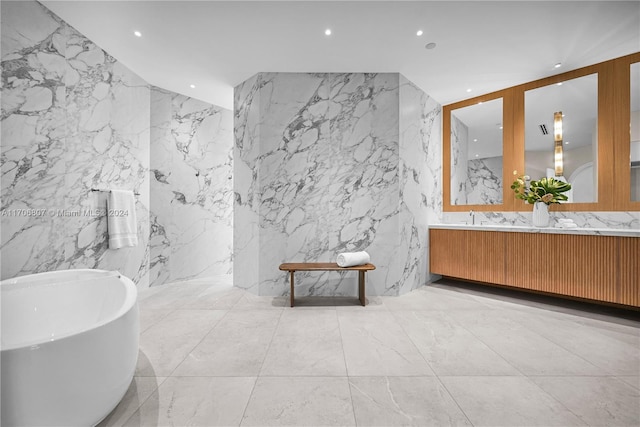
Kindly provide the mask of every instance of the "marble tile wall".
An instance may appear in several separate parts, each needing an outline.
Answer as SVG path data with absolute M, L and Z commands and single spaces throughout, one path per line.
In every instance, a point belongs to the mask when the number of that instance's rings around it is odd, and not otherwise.
M 503 171 L 503 158 L 502 156 L 479 159 L 474 159 L 468 160 L 467 165 L 468 174 L 465 188 L 467 193 L 466 198 L 468 204 L 501 204 L 503 197 L 502 175 Z
M 147 83 L 89 40 L 35 1 L 2 2 L 2 141 L 1 145 L 2 191 L 1 227 L 2 278 L 53 270 L 80 268 L 118 270 L 135 281 L 140 287 L 230 273 L 233 249 L 232 112 L 185 96 L 150 87 Z M 137 191 L 138 246 L 113 250 L 108 248 L 105 216 L 97 211 L 106 207 L 107 193 L 91 192 L 92 188 L 104 189 L 121 188 Z
M 234 161 L 233 165 L 234 175 L 234 205 L 233 210 L 234 232 L 233 238 L 234 254 L 234 263 L 253 266 L 250 268 L 235 268 L 233 272 L 234 286 L 246 289 L 255 294 L 259 294 L 259 273 L 258 268 L 260 235 L 259 230 L 260 187 L 259 181 L 260 147 L 260 105 L 262 80 L 260 75 L 256 75 L 234 88 Z
M 2 236 L 2 278 L 44 271 L 77 268 L 117 269 L 143 287 L 148 287 L 149 183 L 149 87 L 143 80 L 35 1 L 2 3 L 2 140 L 1 144 Z M 139 192 L 136 202 L 139 243 L 138 247 L 108 250 L 105 216 L 98 210 L 106 208 L 106 193 L 90 192 L 91 188 L 123 188 Z
M 235 261 L 240 265 L 257 265 L 257 271 L 235 271 L 234 284 L 262 295 L 282 295 L 288 292 L 287 276 L 276 268 L 281 262 L 334 261 L 339 252 L 363 250 L 369 252 L 378 269 L 368 277 L 368 292 L 377 295 L 398 295 L 401 285 L 411 288 L 425 277 L 424 245 L 417 242 L 427 229 L 411 217 L 425 213 L 427 196 L 409 182 L 428 179 L 430 171 L 413 161 L 417 152 L 424 159 L 424 143 L 412 148 L 411 138 L 421 138 L 435 122 L 431 110 L 423 111 L 428 101 L 412 86 L 413 96 L 407 88 L 407 103 L 413 103 L 416 114 L 405 116 L 406 138 L 403 148 L 400 138 L 400 74 L 336 74 L 261 73 L 236 88 L 235 111 L 236 148 L 235 153 Z M 356 275 L 325 273 L 298 273 L 299 295 L 354 295 L 356 291 Z M 408 119 L 424 120 L 415 124 L 412 136 Z M 412 221 L 401 226 L 401 217 Z M 405 178 L 400 176 L 403 163 Z
M 406 78 L 400 74 L 399 106 L 400 114 L 399 175 L 400 195 L 399 226 L 400 245 L 395 267 L 397 271 L 396 276 L 401 278 L 397 284 L 400 295 L 423 285 L 432 279 L 429 272 L 428 223 L 440 221 L 442 209 L 441 164 L 441 106 Z
M 150 275 L 152 285 L 232 273 L 233 233 L 233 187 L 232 172 L 233 136 L 233 117 L 231 111 L 192 98 L 153 87 L 151 91 L 151 183 L 150 187 L 151 201 Z
M 468 192 L 466 187 L 468 180 L 468 127 L 454 115 L 451 115 L 451 162 L 450 177 L 451 187 L 450 192 L 452 205 L 463 205 L 468 204 L 467 199 Z

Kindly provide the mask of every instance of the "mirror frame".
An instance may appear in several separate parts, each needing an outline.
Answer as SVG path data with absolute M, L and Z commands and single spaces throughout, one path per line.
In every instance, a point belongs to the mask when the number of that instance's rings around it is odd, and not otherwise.
M 511 150 L 512 146 L 513 124 L 512 114 L 513 110 L 512 89 L 507 89 L 494 92 L 447 105 L 443 107 L 443 179 L 444 184 L 443 187 L 443 207 L 444 211 L 467 211 L 470 209 L 477 211 L 488 211 L 505 210 L 505 207 L 509 205 L 509 200 L 504 197 L 505 193 L 504 188 L 511 185 L 511 175 L 505 166 L 505 159 L 512 156 Z M 502 109 L 503 139 L 502 143 L 503 163 L 503 202 L 500 204 L 493 204 L 481 205 L 477 204 L 455 205 L 451 203 L 451 114 L 454 110 L 474 105 L 483 102 L 491 101 L 501 98 L 503 102 Z
M 631 171 L 629 166 L 630 146 L 630 64 L 640 62 L 640 51 L 632 54 L 596 64 L 450 104 L 443 106 L 442 150 L 443 208 L 443 212 L 462 212 L 472 209 L 476 211 L 532 211 L 533 206 L 516 199 L 510 187 L 516 176 L 523 174 L 525 162 L 524 132 L 525 128 L 524 109 L 525 91 L 592 74 L 598 74 L 598 148 L 597 152 L 598 172 L 598 193 L 596 202 L 584 203 L 567 203 L 551 205 L 551 211 L 640 211 L 640 201 L 631 201 L 630 188 Z M 503 98 L 503 203 L 491 205 L 451 205 L 450 173 L 451 169 L 451 112 L 456 109 L 497 98 Z

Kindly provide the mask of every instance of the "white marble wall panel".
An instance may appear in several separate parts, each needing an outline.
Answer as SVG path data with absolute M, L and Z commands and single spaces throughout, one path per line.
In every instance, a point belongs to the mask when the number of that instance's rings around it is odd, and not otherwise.
M 482 205 L 491 204 L 501 204 L 503 196 L 502 178 L 503 172 L 503 158 L 502 156 L 479 159 L 472 159 L 467 162 L 467 181 L 465 187 L 467 204 L 478 204 Z
M 439 104 L 401 75 L 399 97 L 400 121 L 399 170 L 400 180 L 399 246 L 394 264 L 397 287 L 400 294 L 408 292 L 425 284 L 431 279 L 429 269 L 428 225 L 430 220 L 435 221 L 442 208 L 442 193 L 440 184 L 441 164 L 441 109 Z
M 399 192 L 398 177 L 398 74 L 306 74 L 264 73 L 236 88 L 236 221 L 245 220 L 237 224 L 235 260 L 245 271 L 257 266 L 257 276 L 236 269 L 235 284 L 265 295 L 280 295 L 288 293 L 287 276 L 277 269 L 281 262 L 334 261 L 338 253 L 344 251 L 367 250 L 379 269 L 367 279 L 371 293 L 397 294 L 397 284 L 388 278 L 397 245 Z M 335 273 L 299 274 L 299 295 L 355 295 L 357 275 L 340 275 Z
M 450 192 L 452 205 L 463 205 L 468 204 L 467 197 L 468 192 L 466 187 L 468 180 L 468 127 L 453 114 L 451 116 L 451 135 L 450 139 L 451 145 L 451 174 L 450 179 L 451 185 Z
M 168 176 L 171 172 L 172 158 L 176 147 L 171 134 L 172 112 L 172 93 L 152 86 L 151 90 L 150 173 L 150 201 L 152 207 L 150 213 L 150 236 L 149 240 L 150 252 L 150 286 L 166 283 L 170 278 L 170 265 L 171 247 L 168 233 L 172 218 L 171 200 L 175 197 L 169 185 Z
M 398 74 L 263 74 L 260 146 L 260 187 L 262 197 L 260 207 L 260 293 L 269 295 L 287 293 L 283 272 L 277 271 L 277 265 L 284 261 L 333 261 L 340 251 L 367 250 L 378 267 L 375 275 L 369 275 L 369 286 L 379 294 L 397 293 L 388 271 L 396 252 L 398 219 Z M 340 276 L 336 273 L 310 273 L 299 280 L 299 295 L 354 295 L 356 291 L 356 274 Z
M 233 210 L 234 226 L 233 244 L 234 248 L 234 263 L 236 267 L 233 272 L 234 286 L 249 290 L 255 294 L 259 294 L 259 276 L 258 272 L 259 252 L 259 218 L 260 196 L 259 178 L 260 152 L 260 113 L 261 81 L 260 76 L 256 75 L 235 88 L 234 93 L 234 206 Z
M 325 73 L 313 74 L 261 73 L 236 88 L 235 210 L 236 232 L 234 238 L 236 267 L 234 274 L 234 284 L 264 295 L 282 295 L 288 293 L 288 278 L 276 268 L 281 262 L 334 261 L 338 252 L 367 250 L 378 269 L 367 277 L 368 294 L 397 295 L 403 285 L 408 291 L 427 280 L 426 251 L 427 215 L 438 210 L 427 206 L 440 190 L 436 178 L 441 168 L 425 164 L 440 155 L 439 142 L 440 110 L 437 104 L 408 82 L 406 90 L 407 106 L 416 110 L 400 120 L 400 74 L 349 74 Z M 357 274 L 319 273 L 298 273 L 297 277 L 297 295 L 356 295 Z M 404 139 L 400 139 L 403 126 Z
M 151 157 L 152 183 L 152 271 L 154 275 L 153 286 L 168 281 L 180 281 L 232 273 L 233 229 L 232 210 L 233 206 L 232 154 L 233 146 L 232 112 L 189 97 L 154 88 L 152 107 L 152 153 Z
M 149 89 L 146 83 L 105 52 L 36 2 L 2 2 L 2 210 L 2 278 L 44 271 L 71 268 L 117 269 L 143 287 L 148 286 L 148 235 Z M 127 188 L 140 193 L 136 205 L 140 243 L 137 247 L 118 250 L 108 250 L 105 216 L 93 213 L 106 206 L 106 195 L 90 192 L 91 188 Z

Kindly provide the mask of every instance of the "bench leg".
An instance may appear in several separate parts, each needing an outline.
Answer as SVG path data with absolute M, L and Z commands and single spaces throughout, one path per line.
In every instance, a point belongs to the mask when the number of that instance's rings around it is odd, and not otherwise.
M 362 306 L 366 306 L 365 297 L 365 271 L 359 271 L 359 299 Z
M 290 307 L 294 307 L 294 271 L 290 271 Z

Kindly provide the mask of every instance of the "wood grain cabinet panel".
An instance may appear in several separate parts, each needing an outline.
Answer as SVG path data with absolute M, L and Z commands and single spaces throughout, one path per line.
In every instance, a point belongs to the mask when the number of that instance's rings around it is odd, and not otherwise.
M 468 252 L 467 237 L 465 230 L 455 230 L 429 229 L 429 236 L 430 270 L 442 275 L 470 279 L 466 261 Z
M 481 231 L 430 229 L 430 257 L 431 271 L 438 274 L 472 280 L 503 284 L 505 280 L 504 271 L 504 250 L 505 238 L 504 233 L 498 233 Z
M 619 303 L 633 306 L 640 307 L 640 238 L 618 238 L 617 266 L 618 278 L 616 293 L 616 299 Z
M 511 268 L 507 268 L 507 283 L 521 288 L 570 296 L 609 302 L 616 302 L 615 288 L 616 266 L 615 255 L 617 237 L 584 235 L 527 233 L 507 233 L 508 244 L 507 263 Z
M 430 269 L 432 273 L 474 281 L 503 285 L 529 290 L 638 307 L 640 306 L 640 239 L 631 237 L 588 235 L 437 229 L 430 229 Z

